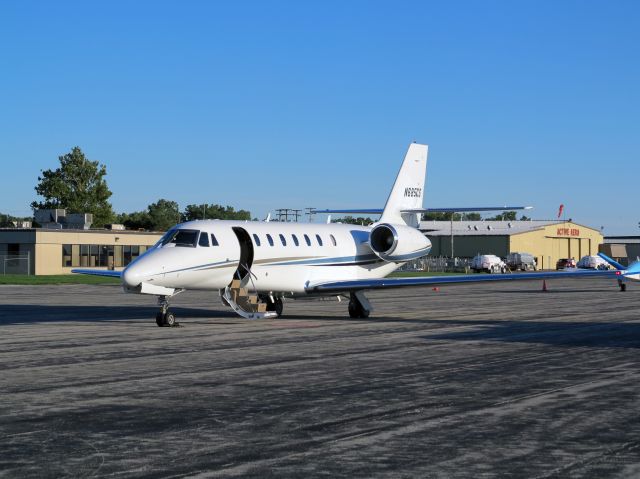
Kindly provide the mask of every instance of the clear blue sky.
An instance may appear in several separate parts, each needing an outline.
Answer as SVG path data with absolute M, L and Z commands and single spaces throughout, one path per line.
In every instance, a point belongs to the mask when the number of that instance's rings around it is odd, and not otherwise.
M 39 170 L 58 167 L 57 158 L 78 144 L 90 159 L 105 163 L 116 212 L 139 210 L 162 197 L 184 204 L 205 202 L 226 204 L 250 210 L 257 218 L 278 207 L 382 207 L 407 146 L 413 140 L 430 144 L 425 206 L 461 206 L 523 203 L 535 205 L 534 218 L 554 218 L 559 204 L 565 203 L 567 218 L 604 229 L 605 234 L 640 234 L 636 183 L 640 175 L 640 1 L 568 1 L 376 2 L 372 1 L 262 2 L 85 2 L 6 1 L 0 4 L 0 108 L 1 212 L 28 214 Z

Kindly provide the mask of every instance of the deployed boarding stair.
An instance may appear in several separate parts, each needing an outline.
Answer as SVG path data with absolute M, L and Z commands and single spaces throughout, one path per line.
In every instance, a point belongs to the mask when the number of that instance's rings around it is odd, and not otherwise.
M 249 281 L 252 281 L 250 272 L 242 279 L 233 279 L 229 286 L 226 287 L 222 296 L 227 304 L 239 315 L 247 319 L 264 319 L 277 318 L 278 314 L 274 311 L 267 311 L 267 303 L 263 302 L 258 295 L 247 288 Z

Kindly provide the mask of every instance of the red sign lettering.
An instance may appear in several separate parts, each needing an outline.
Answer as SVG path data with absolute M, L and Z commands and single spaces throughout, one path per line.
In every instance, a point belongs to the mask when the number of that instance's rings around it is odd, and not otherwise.
M 557 228 L 557 236 L 567 236 L 576 237 L 580 236 L 580 230 L 577 228 L 567 228 L 563 227 L 561 228 Z

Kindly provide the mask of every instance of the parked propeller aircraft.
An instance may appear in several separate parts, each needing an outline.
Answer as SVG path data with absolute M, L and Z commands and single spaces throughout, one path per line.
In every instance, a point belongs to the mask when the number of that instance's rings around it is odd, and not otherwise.
M 316 210 L 320 213 L 347 213 L 380 214 L 380 220 L 369 227 L 335 223 L 330 224 L 208 220 L 187 222 L 174 226 L 150 249 L 122 271 L 75 269 L 76 273 L 121 277 L 125 292 L 158 295 L 159 312 L 156 317 L 157 326 L 174 326 L 176 321 L 174 313 L 169 310 L 169 299 L 186 290 L 210 290 L 219 292 L 222 302 L 244 318 L 253 319 L 278 317 L 283 313 L 283 298 L 294 298 L 325 296 L 349 297 L 348 311 L 351 318 L 368 317 L 373 308 L 364 294 L 365 290 L 490 281 L 507 281 L 574 276 L 584 277 L 607 274 L 602 271 L 593 272 L 537 273 L 492 275 L 462 275 L 439 277 L 385 278 L 408 261 L 427 255 L 432 247 L 429 239 L 417 229 L 421 214 L 431 212 L 454 212 L 520 210 L 530 208 L 521 206 L 454 208 L 422 208 L 428 149 L 427 145 L 413 143 L 409 147 L 384 209 L 348 210 Z
M 633 262 L 627 268 L 613 259 L 602 253 L 598 253 L 599 256 L 616 269 L 616 275 L 618 279 L 618 284 L 621 291 L 626 291 L 626 285 L 625 280 L 640 281 L 640 260 Z

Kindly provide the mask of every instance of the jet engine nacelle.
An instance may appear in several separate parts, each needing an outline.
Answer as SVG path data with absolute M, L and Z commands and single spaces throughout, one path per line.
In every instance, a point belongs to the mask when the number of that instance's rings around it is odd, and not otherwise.
M 427 237 L 417 229 L 408 226 L 396 225 L 382 223 L 375 226 L 370 233 L 369 244 L 374 253 L 383 260 L 391 262 L 400 262 L 412 260 L 428 254 L 431 248 L 431 243 Z

